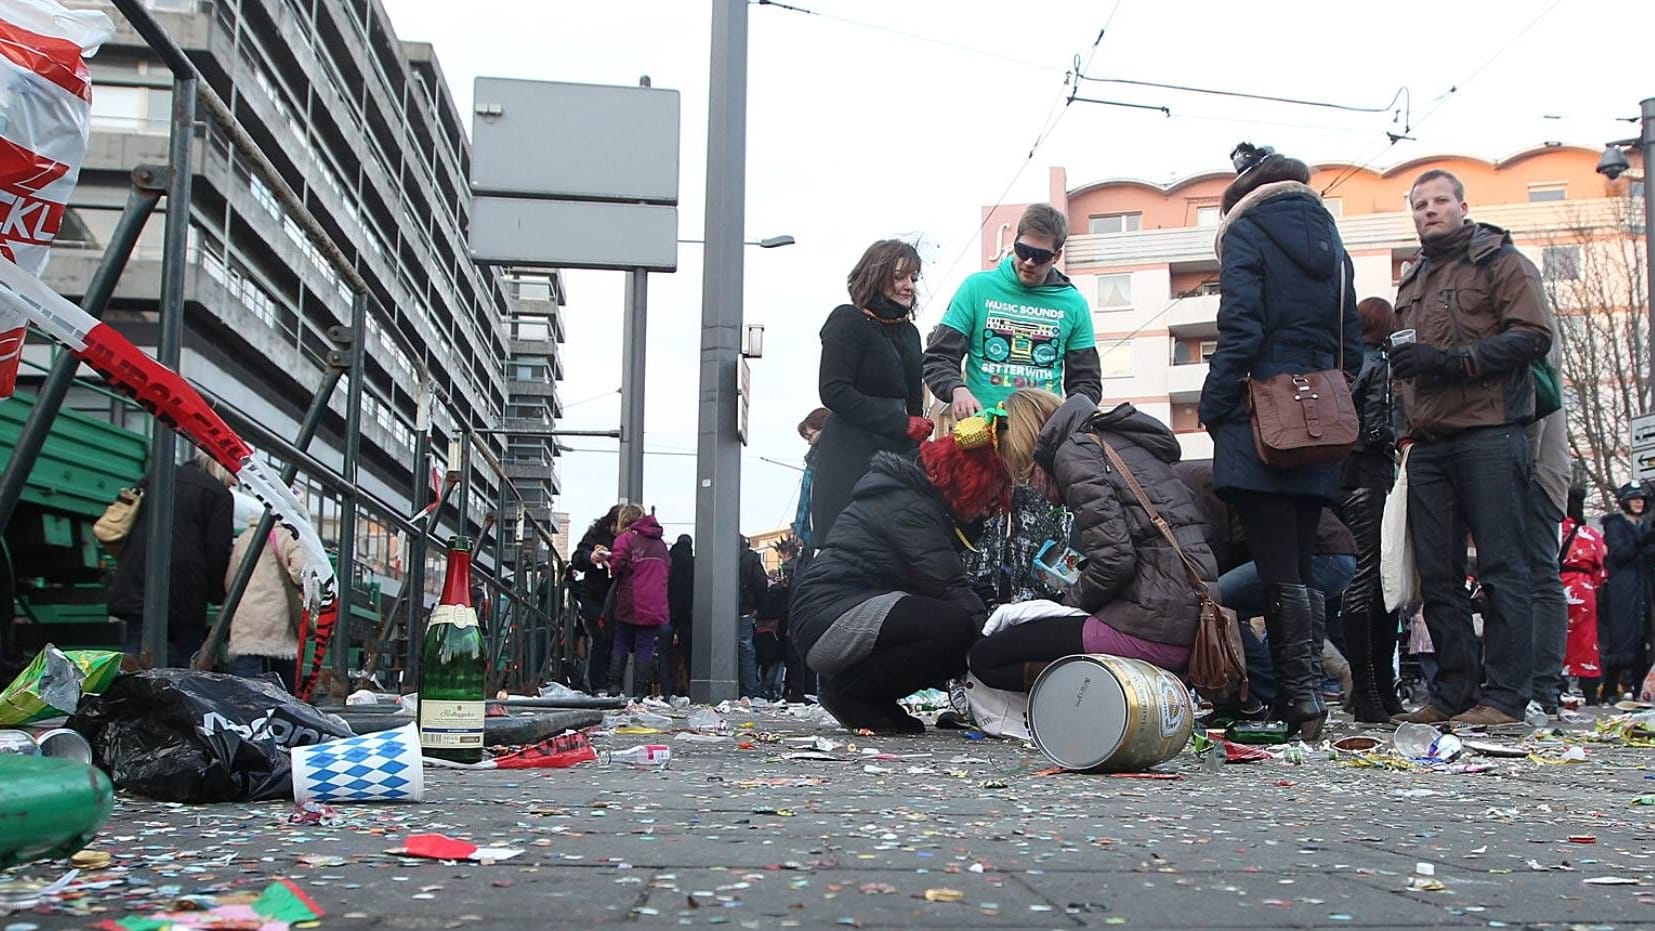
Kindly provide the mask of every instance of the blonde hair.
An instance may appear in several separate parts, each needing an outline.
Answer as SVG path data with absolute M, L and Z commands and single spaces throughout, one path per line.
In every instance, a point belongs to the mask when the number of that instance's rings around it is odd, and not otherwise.
M 1003 403 L 1007 413 L 1007 427 L 1000 437 L 999 450 L 1014 483 L 1024 484 L 1029 482 L 1034 466 L 1033 453 L 1040 432 L 1064 401 L 1052 392 L 1024 387 L 1013 392 Z
M 222 484 L 229 488 L 238 487 L 239 481 L 235 475 L 217 461 L 207 452 L 198 448 L 192 455 L 192 460 L 196 465 Z
M 621 507 L 617 514 L 615 521 L 615 531 L 617 535 L 645 516 L 645 511 L 641 506 L 634 504 L 626 504 Z

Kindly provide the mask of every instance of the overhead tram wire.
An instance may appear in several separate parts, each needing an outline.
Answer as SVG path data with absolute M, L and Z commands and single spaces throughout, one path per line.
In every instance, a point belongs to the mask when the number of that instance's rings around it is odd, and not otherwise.
M 1064 86 L 1071 88 L 1069 93 L 1054 103 L 1027 154 L 1018 164 L 1011 178 L 993 204 L 984 214 L 973 236 L 980 236 L 993 214 L 1003 203 L 1041 146 L 1061 121 L 1074 97 L 1074 87 L 1078 86 L 1076 76 L 1091 65 L 1101 44 L 1122 4 L 1122 0 L 1116 0 L 1094 39 L 1084 66 L 1080 63 L 1080 55 L 1074 55 L 1074 70 L 1065 73 Z M 964 244 L 939 280 L 949 279 L 972 247 L 971 237 L 967 237 Z M 916 320 L 928 310 L 933 292 L 929 292 L 925 303 L 914 316 Z
M 1464 78 L 1452 85 L 1434 100 L 1432 106 L 1400 136 L 1388 133 L 1388 143 L 1359 164 L 1335 177 L 1320 194 L 1326 196 L 1346 180 L 1368 167 L 1377 159 L 1404 139 L 1412 139 L 1410 134 L 1432 116 L 1467 84 L 1490 66 L 1564 1 L 1555 0 L 1550 4 L 1525 25 L 1504 44 L 1485 59 Z
M 817 17 L 951 49 L 1036 70 L 1058 73 L 1062 73 L 1063 69 L 1040 63 L 1012 57 L 996 51 L 950 42 L 930 35 L 908 32 L 879 24 L 853 19 L 774 0 L 748 0 L 754 4 Z

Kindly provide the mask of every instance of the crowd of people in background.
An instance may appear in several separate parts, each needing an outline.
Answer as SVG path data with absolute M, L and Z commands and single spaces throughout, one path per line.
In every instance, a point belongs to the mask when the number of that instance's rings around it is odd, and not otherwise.
M 872 243 L 847 276 L 847 298 L 821 326 L 820 406 L 797 426 L 807 448 L 796 517 L 770 574 L 742 539 L 737 665 L 743 697 L 798 700 L 814 694 L 844 725 L 900 734 L 924 729 L 897 701 L 918 688 L 965 683 L 1025 693 L 1050 661 L 1075 652 L 1137 657 L 1182 674 L 1190 659 L 1199 599 L 1190 574 L 1240 617 L 1251 689 L 1212 696 L 1215 719 L 1275 719 L 1302 738 L 1316 737 L 1334 700 L 1361 722 L 1514 724 L 1536 709 L 1554 715 L 1567 696 L 1611 701 L 1638 691 L 1649 666 L 1655 540 L 1647 487 L 1626 484 L 1599 528 L 1585 515 L 1586 489 L 1571 487 L 1563 411 L 1543 390 L 1556 326 L 1535 268 L 1500 228 L 1471 220 L 1460 181 L 1441 169 L 1423 172 L 1409 194 L 1421 250 L 1406 264 L 1395 299 L 1356 296 L 1354 266 L 1303 162 L 1243 143 L 1232 155 L 1238 175 L 1221 201 L 1218 335 L 1198 413 L 1214 444 L 1211 460 L 1185 461 L 1171 428 L 1130 404 L 1105 399 L 1088 303 L 1059 269 L 1068 219 L 1044 203 L 1026 209 L 1008 255 L 964 282 L 924 344 L 912 319 L 921 256 L 900 239 Z M 1360 429 L 1348 457 L 1314 464 L 1273 463 L 1258 448 L 1248 392 L 1255 382 L 1337 370 L 1349 383 Z M 617 509 L 594 523 L 576 550 L 591 641 L 590 688 L 615 692 L 627 652 L 646 663 L 625 608 L 604 609 L 616 586 L 615 535 L 634 525 Z M 662 660 L 689 652 L 690 538 L 680 537 L 662 579 Z M 1388 604 L 1383 583 L 1389 512 L 1401 512 L 1419 581 L 1408 604 Z M 665 672 L 633 678 L 670 695 L 682 680 Z M 974 420 L 990 437 L 967 441 L 961 427 Z
M 924 342 L 912 318 L 922 263 L 915 246 L 895 238 L 872 243 L 846 277 L 847 300 L 830 311 L 820 331 L 819 406 L 797 425 L 805 449 L 796 516 L 768 571 L 746 537 L 739 539 L 735 665 L 742 697 L 775 701 L 816 698 L 845 725 L 885 733 L 923 730 L 897 700 L 922 687 L 973 684 L 1008 693 L 1026 693 L 1049 662 L 1076 652 L 1139 658 L 1182 675 L 1190 662 L 1200 604 L 1210 595 L 1239 615 L 1251 689 L 1211 696 L 1215 719 L 1277 719 L 1292 736 L 1317 737 L 1335 699 L 1358 721 L 1506 725 L 1556 712 L 1568 697 L 1613 702 L 1647 689 L 1655 595 L 1655 531 L 1649 486 L 1630 482 L 1615 490 L 1613 511 L 1593 526 L 1586 489 L 1572 486 L 1553 317 L 1535 267 L 1501 228 L 1471 219 L 1462 182 L 1439 168 L 1418 175 L 1408 197 L 1421 248 L 1404 266 L 1394 299 L 1357 296 L 1353 264 L 1304 162 L 1244 143 L 1231 154 L 1237 174 L 1220 202 L 1218 333 L 1198 411 L 1213 458 L 1184 462 L 1178 436 L 1156 417 L 1105 396 L 1089 303 L 1058 268 L 1068 236 L 1067 217 L 1045 203 L 1024 211 L 1007 255 L 964 281 Z M 653 512 L 622 502 L 591 523 L 569 559 L 585 657 L 577 683 L 597 694 L 685 694 L 694 632 L 694 541 L 682 534 L 670 544 Z M 298 652 L 295 546 L 278 535 L 253 540 L 258 508 L 237 510 L 233 477 L 202 454 L 178 470 L 166 656 L 148 662 L 188 666 L 202 650 L 209 604 L 222 600 L 243 554 L 261 554 L 228 633 L 227 667 L 241 673 L 288 672 Z M 1301 385 L 1329 372 L 1349 385 L 1357 439 L 1340 458 L 1271 456 L 1259 434 L 1256 391 L 1275 378 Z M 146 511 L 139 511 L 109 591 L 109 616 L 128 625 L 128 651 L 139 654 Z M 1418 570 L 1409 598 L 1389 597 L 1400 553 Z

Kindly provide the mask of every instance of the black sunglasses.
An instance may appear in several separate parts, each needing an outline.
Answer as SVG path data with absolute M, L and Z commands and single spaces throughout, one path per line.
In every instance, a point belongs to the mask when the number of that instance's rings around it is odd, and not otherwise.
M 1018 240 L 1014 245 L 1014 251 L 1019 260 L 1031 261 L 1037 264 L 1045 264 L 1054 260 L 1057 254 L 1055 250 L 1039 248 L 1028 245 Z

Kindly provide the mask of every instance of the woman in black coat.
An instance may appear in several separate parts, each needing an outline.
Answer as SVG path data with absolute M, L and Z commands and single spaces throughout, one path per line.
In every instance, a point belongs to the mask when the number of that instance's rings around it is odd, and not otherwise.
M 570 559 L 571 567 L 581 572 L 579 603 L 583 624 L 588 635 L 587 686 L 594 695 L 608 688 L 607 671 L 611 657 L 614 631 L 613 623 L 602 616 L 612 580 L 607 567 L 607 559 L 616 537 L 615 524 L 623 505 L 618 504 L 611 507 L 605 514 L 594 520 L 580 539 Z
M 819 370 L 819 390 L 822 403 L 831 413 L 814 447 L 814 470 L 811 488 L 811 520 L 814 544 L 821 547 L 839 514 L 850 501 L 852 490 L 877 452 L 911 453 L 917 443 L 930 435 L 933 425 L 923 417 L 924 390 L 921 378 L 922 348 L 911 318 L 921 260 L 913 245 L 891 238 L 870 245 L 848 277 L 849 303 L 834 308 L 820 332 L 822 347 Z
M 1629 692 L 1636 698 L 1649 661 L 1647 645 L 1650 603 L 1650 577 L 1652 558 L 1655 554 L 1655 530 L 1649 522 L 1645 492 L 1637 483 L 1628 483 L 1617 490 L 1617 501 L 1623 513 L 1607 515 L 1602 523 L 1607 554 L 1606 563 L 1608 579 L 1599 592 L 1599 637 L 1602 671 L 1601 691 L 1605 701 L 1612 704 L 1621 694 Z
M 1266 616 L 1272 659 L 1280 687 L 1272 716 L 1288 723 L 1289 734 L 1315 740 L 1327 715 L 1320 688 L 1324 676 L 1320 658 L 1325 627 L 1325 596 L 1308 585 L 1320 511 L 1342 499 L 1339 464 L 1282 469 L 1266 466 L 1255 450 L 1247 400 L 1247 380 L 1332 369 L 1340 360 L 1351 378 L 1364 361 L 1349 261 L 1333 219 L 1308 183 L 1311 174 L 1304 163 L 1244 143 L 1231 154 L 1240 173 L 1223 195 L 1216 247 L 1221 264 L 1217 343 L 1198 409 L 1214 443 L 1215 492 L 1236 508 L 1267 591 Z
M 1405 710 L 1398 696 L 1394 670 L 1398 628 L 1396 615 L 1386 610 L 1380 580 L 1381 520 L 1387 496 L 1395 480 L 1400 407 L 1392 393 L 1386 344 L 1397 322 L 1392 304 L 1383 298 L 1369 297 L 1357 304 L 1365 353 L 1352 393 L 1361 424 L 1358 442 L 1343 469 L 1344 500 L 1338 514 L 1356 541 L 1357 569 L 1351 583 L 1340 599 L 1345 651 L 1352 673 L 1352 694 L 1346 704 L 1358 723 L 1385 723 Z
M 1191 494 L 1171 469 L 1180 457 L 1180 445 L 1168 426 L 1125 403 L 1103 412 L 1087 397 L 1076 395 L 1065 401 L 1045 391 L 1018 389 L 1005 402 L 1011 425 L 999 446 L 1013 475 L 1027 472 L 1036 487 L 1047 487 L 1075 516 L 1068 544 L 1086 559 L 1062 600 L 1082 613 L 1078 616 L 1047 618 L 1005 628 L 977 642 L 970 654 L 970 668 L 987 686 L 1025 692 L 1047 663 L 1073 653 L 1101 653 L 1145 660 L 1181 675 L 1187 667 L 1199 617 L 1199 598 L 1181 558 L 1154 523 L 1099 441 L 1115 451 L 1174 536 L 1206 585 L 1216 589 L 1217 563 L 1203 533 L 1203 520 Z M 1031 423 L 1041 424 L 1031 436 Z
M 962 450 L 951 436 L 921 444 L 917 459 L 879 452 L 822 547 L 794 582 L 788 612 L 795 645 L 810 667 L 823 676 L 818 700 L 844 727 L 890 733 L 921 733 L 925 727 L 897 704 L 902 697 L 965 672 L 967 651 L 979 633 L 987 611 L 972 590 L 958 551 L 969 544 L 960 528 L 1006 508 L 1011 484 L 1003 463 L 990 446 Z
M 176 470 L 167 627 L 168 656 L 150 658 L 153 666 L 189 667 L 192 657 L 204 643 L 207 627 L 207 604 L 225 599 L 224 582 L 234 538 L 234 503 L 229 487 L 237 483 L 233 476 L 204 452 L 199 452 Z M 147 512 L 141 505 L 122 551 L 108 594 L 109 615 L 126 621 L 126 651 L 137 656 L 142 650 L 144 584 L 147 561 Z

